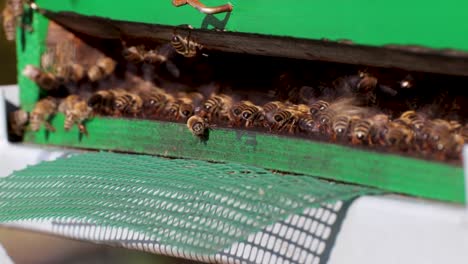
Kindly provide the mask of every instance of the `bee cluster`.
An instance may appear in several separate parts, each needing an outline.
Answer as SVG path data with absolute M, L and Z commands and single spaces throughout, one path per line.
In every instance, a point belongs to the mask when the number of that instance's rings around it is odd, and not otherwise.
M 81 133 L 88 135 L 84 122 L 95 116 L 103 116 L 183 122 L 194 135 L 204 139 L 211 128 L 226 127 L 257 130 L 268 133 L 290 135 L 343 144 L 368 147 L 380 150 L 408 154 L 420 157 L 442 160 L 458 160 L 463 145 L 468 136 L 467 114 L 462 107 L 467 97 L 462 89 L 452 89 L 468 84 L 463 77 L 439 76 L 386 69 L 377 69 L 320 62 L 307 62 L 265 57 L 257 58 L 249 55 L 231 54 L 209 51 L 206 57 L 199 52 L 203 47 L 191 38 L 174 33 L 171 43 L 149 43 L 132 39 L 122 40 L 118 43 L 97 43 L 106 47 L 105 52 L 95 52 L 86 41 L 74 45 L 57 43 L 54 50 L 44 54 L 41 67 L 28 65 L 22 73 L 41 87 L 49 95 L 39 100 L 28 116 L 24 111 L 12 115 L 14 133 L 20 133 L 28 122 L 31 131 L 37 131 L 43 124 L 48 131 L 55 131 L 48 120 L 59 111 L 65 115 L 64 129 L 77 125 Z M 91 58 L 82 54 L 94 54 Z

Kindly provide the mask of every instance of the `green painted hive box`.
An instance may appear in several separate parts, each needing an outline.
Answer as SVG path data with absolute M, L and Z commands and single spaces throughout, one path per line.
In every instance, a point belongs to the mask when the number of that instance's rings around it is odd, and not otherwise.
M 32 17 L 33 32 L 18 30 L 17 50 L 19 72 L 28 64 L 40 65 L 41 56 L 45 51 L 49 21 L 54 20 L 63 25 L 87 34 L 112 39 L 119 38 L 120 34 L 150 35 L 157 39 L 169 41 L 173 26 L 189 24 L 198 30 L 194 34 L 204 39 L 213 49 L 260 55 L 282 56 L 299 59 L 327 60 L 387 67 L 408 67 L 412 70 L 467 75 L 468 24 L 464 23 L 465 13 L 460 3 L 453 0 L 445 1 L 443 7 L 435 2 L 407 1 L 354 1 L 293 1 L 288 3 L 277 1 L 232 1 L 232 12 L 216 14 L 203 14 L 189 5 L 177 7 L 170 1 L 112 1 L 36 0 L 37 5 L 43 10 L 42 14 L 35 12 Z M 87 122 L 88 136 L 81 136 L 76 127 L 66 132 L 62 127 L 64 116 L 59 114 L 51 120 L 57 131 L 49 134 L 44 130 L 26 133 L 25 141 L 38 144 L 109 150 L 218 161 L 230 161 L 249 164 L 275 170 L 311 175 L 334 180 L 371 186 L 394 192 L 458 203 L 464 203 L 464 189 L 463 168 L 459 166 L 296 138 L 223 128 L 212 130 L 208 141 L 202 141 L 192 136 L 184 124 L 145 120 L 137 120 L 97 117 Z M 19 73 L 20 95 L 22 107 L 29 111 L 42 95 L 38 86 Z M 206 0 L 206 6 L 217 6 L 224 4 L 218 0 Z M 292 43 L 302 48 L 293 50 L 287 47 Z M 237 45 L 251 40 L 253 45 Z M 429 56 L 433 63 L 426 63 Z M 419 10 L 423 4 L 425 11 Z

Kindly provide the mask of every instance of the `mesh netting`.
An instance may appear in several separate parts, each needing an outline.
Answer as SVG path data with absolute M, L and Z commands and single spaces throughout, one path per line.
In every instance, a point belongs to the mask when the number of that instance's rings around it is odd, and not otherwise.
M 54 220 L 75 219 L 104 226 L 124 228 L 141 233 L 157 242 L 181 250 L 203 254 L 212 254 L 236 242 L 244 240 L 251 234 L 278 220 L 284 219 L 289 215 L 303 212 L 304 208 L 316 207 L 339 200 L 346 200 L 362 194 L 374 194 L 381 191 L 369 188 L 326 182 L 312 177 L 278 174 L 256 167 L 230 163 L 212 163 L 193 160 L 169 159 L 140 155 L 130 155 L 101 152 L 76 155 L 51 162 L 45 162 L 18 172 L 6 178 L 0 180 L 0 222 L 34 219 L 43 219 Z

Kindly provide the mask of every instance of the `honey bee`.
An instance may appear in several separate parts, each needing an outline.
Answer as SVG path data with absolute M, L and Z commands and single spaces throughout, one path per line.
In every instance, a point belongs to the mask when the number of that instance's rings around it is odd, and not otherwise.
M 94 82 L 105 78 L 111 75 L 114 71 L 116 67 L 116 62 L 110 58 L 108 57 L 104 57 L 97 60 L 96 64 L 90 67 L 87 72 L 87 75 L 90 81 Z
M 42 61 L 42 66 L 44 69 L 51 68 L 51 71 L 55 73 L 56 78 L 62 83 L 71 82 L 78 82 L 82 80 L 86 76 L 86 72 L 85 68 L 81 64 L 75 63 L 76 59 L 76 48 L 75 44 L 69 41 L 62 41 L 42 55 L 41 59 Z
M 460 133 L 454 130 L 459 128 L 459 127 L 451 122 L 444 120 L 436 119 L 431 121 L 429 125 L 425 127 L 426 137 L 428 145 L 431 149 L 435 151 L 436 158 L 439 160 L 444 160 L 448 158 L 458 158 L 465 142 L 462 132 L 464 130 L 460 127 Z
M 206 123 L 205 119 L 197 115 L 192 115 L 187 121 L 187 125 L 188 129 L 192 132 L 192 134 L 198 137 L 204 137 L 206 134 L 208 127 L 209 127 L 207 121 Z
M 413 129 L 417 131 L 421 130 L 426 122 L 424 118 L 413 110 L 409 110 L 401 114 L 399 118 L 401 120 L 407 125 L 411 127 Z
M 143 100 L 138 94 L 129 92 L 122 89 L 117 89 L 113 91 L 114 95 L 113 105 L 114 115 L 120 116 L 121 115 L 129 115 L 136 116 L 141 110 L 143 106 Z
M 224 122 L 229 121 L 229 110 L 233 104 L 233 100 L 230 96 L 223 94 L 219 94 L 217 95 L 213 95 L 207 100 L 203 103 L 202 108 L 199 115 L 206 119 L 210 122 L 216 122 L 214 121 Z
M 149 90 L 141 94 L 141 96 L 143 99 L 143 105 L 144 113 L 150 116 L 160 115 L 167 107 L 169 105 L 170 105 L 177 100 L 171 95 L 167 93 L 161 89 L 154 87 Z
M 270 114 L 276 112 L 278 109 L 286 107 L 287 106 L 283 103 L 279 101 L 271 101 L 262 106 L 262 107 L 266 114 Z
M 168 105 L 168 113 L 172 116 L 177 120 L 184 119 L 184 120 L 188 118 L 194 114 L 195 109 L 200 103 L 203 99 L 203 95 L 199 93 L 179 93 L 177 100 L 173 102 Z
M 352 126 L 353 122 L 359 120 L 359 116 L 355 115 L 341 114 L 337 114 L 332 120 L 332 140 L 335 141 L 338 139 L 345 139 L 348 135 L 349 130 Z
M 11 133 L 12 133 L 17 136 L 21 136 L 23 135 L 28 122 L 29 122 L 29 113 L 23 110 L 16 110 L 16 111 L 9 113 L 9 121 L 10 129 Z
M 9 3 L 13 1 L 7 1 L 5 6 L 2 12 L 3 22 L 3 26 L 5 34 L 6 39 L 9 41 L 14 41 L 16 38 L 16 24 L 17 18 L 14 13 L 13 9 Z
M 273 116 L 273 123 L 271 127 L 270 128 L 271 130 L 275 130 L 279 132 L 282 132 L 287 131 L 288 133 L 292 133 L 294 132 L 296 128 L 296 124 L 304 114 L 298 111 L 288 107 L 288 108 L 281 109 L 277 110 L 275 114 Z
M 331 104 L 327 102 L 322 100 L 319 100 L 310 105 L 310 112 L 313 117 L 317 117 L 317 115 L 321 112 L 327 110 L 330 105 Z
M 254 125 L 263 124 L 264 119 L 265 115 L 262 108 L 256 105 L 249 101 L 241 101 L 233 106 L 229 111 L 230 117 L 231 122 L 234 122 L 234 125 L 242 125 L 246 127 L 250 127 Z
M 144 61 L 144 55 L 145 51 L 143 46 L 133 46 L 129 47 L 125 47 L 122 52 L 122 57 L 123 55 L 124 59 L 132 63 L 138 64 Z
M 466 124 L 462 127 L 461 128 L 459 134 L 462 136 L 465 142 L 468 142 L 468 124 Z
M 32 65 L 26 65 L 22 73 L 24 76 L 28 78 L 34 82 L 40 87 L 45 90 L 48 91 L 54 90 L 60 87 L 60 83 L 59 81 L 54 74 L 50 73 L 51 72 L 46 72 Z
M 365 118 L 360 118 L 356 120 L 353 124 L 351 131 L 351 142 L 354 144 L 367 144 L 372 145 L 377 142 L 383 145 L 384 144 L 383 137 L 384 132 L 385 134 L 387 124 L 389 123 L 389 117 L 384 114 L 378 114 L 371 117 Z
M 356 88 L 359 93 L 366 93 L 374 91 L 378 84 L 378 79 L 366 72 L 361 71 L 359 74 L 360 81 L 358 83 Z
M 80 97 L 77 95 L 70 95 L 61 101 L 58 107 L 58 112 L 65 114 L 66 114 L 66 111 L 74 107 L 72 106 L 79 101 L 80 101 Z
M 316 122 L 310 115 L 302 115 L 304 116 L 300 116 L 297 122 L 297 128 L 298 130 L 307 134 L 312 134 L 318 132 Z
M 165 62 L 168 59 L 164 56 L 163 56 L 160 54 L 155 50 L 148 50 L 143 56 L 143 60 L 147 63 L 148 63 L 152 64 Z
M 364 71 L 360 71 L 359 74 L 359 80 L 356 85 L 356 91 L 359 95 L 360 99 L 367 104 L 375 104 L 377 99 L 376 94 L 376 89 L 378 86 L 378 82 L 377 78 Z
M 194 57 L 199 53 L 197 52 L 203 48 L 204 47 L 191 39 L 191 30 L 189 33 L 187 37 L 183 37 L 174 31 L 171 41 L 171 44 L 173 48 L 174 48 L 176 52 L 188 58 Z
M 113 114 L 113 104 L 115 99 L 115 95 L 113 91 L 109 90 L 100 90 L 102 91 L 98 91 L 92 95 L 90 97 L 87 101 L 87 105 L 93 109 L 93 112 L 105 115 L 108 115 Z
M 333 123 L 338 115 L 345 116 L 361 116 L 366 112 L 365 108 L 354 106 L 354 98 L 341 98 L 328 105 L 324 110 L 319 110 L 315 117 L 317 121 L 317 124 L 321 133 L 329 136 L 334 137 Z
M 85 100 L 81 100 L 77 102 L 71 107 L 71 108 L 66 111 L 65 116 L 64 129 L 67 130 L 71 129 L 71 127 L 75 124 L 77 124 L 80 132 L 86 135 L 88 134 L 87 130 L 83 123 L 83 122 L 91 117 L 92 113 L 92 108 L 88 106 L 87 102 Z
M 385 145 L 391 148 L 402 150 L 406 150 L 410 147 L 414 137 L 414 134 L 411 128 L 407 124 L 406 122 L 400 119 L 397 119 L 392 122 L 388 123 L 386 132 L 384 136 Z
M 28 4 L 32 9 L 37 9 L 37 5 L 31 1 L 21 0 L 7 0 L 4 8 L 2 12 L 3 21 L 3 25 L 5 33 L 5 36 L 8 41 L 14 41 L 16 37 L 16 26 L 18 25 L 27 30 L 32 31 L 31 26 L 22 23 L 21 18 L 24 13 L 24 4 Z
M 459 126 L 452 123 L 448 121 L 441 119 L 435 119 L 427 122 L 422 131 L 421 134 L 424 143 L 424 147 L 428 147 L 434 150 L 441 150 L 445 147 L 442 141 L 440 143 L 441 139 L 448 142 L 447 137 L 448 139 L 454 130 L 459 128 Z
M 445 160 L 449 158 L 460 158 L 463 147 L 465 142 L 464 138 L 460 135 L 455 133 L 455 134 L 442 134 L 436 145 L 436 152 L 437 150 L 436 158 L 440 160 Z
M 57 109 L 57 103 L 54 98 L 48 97 L 38 101 L 35 106 L 30 115 L 30 121 L 29 119 L 30 126 L 32 131 L 38 131 L 41 125 L 44 124 L 45 128 L 49 131 L 55 131 L 55 128 L 50 124 L 49 119 L 56 113 Z
M 373 123 L 371 119 L 367 118 L 362 118 L 364 119 L 359 119 L 354 123 L 351 134 L 351 142 L 354 144 L 360 144 L 368 142 L 371 142 L 371 138 L 372 132 Z
M 81 65 L 77 63 L 70 63 L 72 64 L 61 65 L 56 68 L 56 73 L 57 71 L 56 77 L 60 78 L 63 82 L 70 82 L 68 81 L 74 82 L 78 82 L 82 80 L 86 76 L 86 72 L 85 68 Z

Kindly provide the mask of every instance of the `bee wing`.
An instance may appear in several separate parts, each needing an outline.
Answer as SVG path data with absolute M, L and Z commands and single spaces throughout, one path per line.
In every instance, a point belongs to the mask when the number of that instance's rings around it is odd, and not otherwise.
M 398 92 L 394 89 L 389 86 L 385 85 L 378 85 L 379 90 L 388 95 L 392 96 L 396 96 Z
M 173 77 L 178 78 L 180 77 L 180 71 L 178 67 L 170 60 L 168 60 L 165 62 L 165 66 L 167 70 Z

